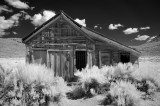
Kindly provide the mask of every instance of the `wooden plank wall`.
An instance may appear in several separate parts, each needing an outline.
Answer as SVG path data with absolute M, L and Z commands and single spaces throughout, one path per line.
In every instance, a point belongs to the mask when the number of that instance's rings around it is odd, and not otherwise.
M 49 51 L 49 64 L 50 64 L 49 66 L 53 69 L 55 76 L 61 76 L 65 79 L 68 80 L 68 79 L 73 77 L 74 76 L 73 63 L 73 58 L 72 54 L 73 56 L 73 51 Z
M 43 64 L 47 65 L 47 56 L 46 58 L 47 54 L 47 51 L 45 50 L 33 50 L 32 57 L 32 62 L 35 63 L 39 64 Z

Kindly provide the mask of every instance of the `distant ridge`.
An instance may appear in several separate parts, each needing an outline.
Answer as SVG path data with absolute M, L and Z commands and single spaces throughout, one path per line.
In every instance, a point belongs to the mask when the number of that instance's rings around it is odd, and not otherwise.
M 160 35 L 159 35 L 154 38 L 149 42 L 148 43 L 156 42 L 160 41 Z
M 22 43 L 22 39 L 20 38 L 0 38 L 0 58 L 16 58 L 25 57 L 25 51 L 26 53 L 25 49 L 25 45 Z
M 14 58 L 25 57 L 26 49 L 25 51 L 25 46 L 22 42 L 22 39 L 20 38 L 0 38 L 0 58 Z M 148 42 L 144 44 L 137 46 L 130 46 L 133 48 L 141 52 L 142 52 L 142 56 L 160 56 L 160 35 L 158 36 L 151 40 L 153 41 L 149 42 Z
M 136 49 L 140 51 L 141 53 L 142 51 L 142 56 L 160 56 L 160 35 L 157 36 L 149 42 L 147 42 L 144 44 L 137 46 L 131 46 L 131 47 Z

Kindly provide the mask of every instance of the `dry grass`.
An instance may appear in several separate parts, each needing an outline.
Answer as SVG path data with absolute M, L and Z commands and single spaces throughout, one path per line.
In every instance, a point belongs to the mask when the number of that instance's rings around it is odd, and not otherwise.
M 139 64 L 139 68 L 134 72 L 133 71 L 132 76 L 135 76 L 133 77 L 139 80 L 145 79 L 152 80 L 160 87 L 160 66 L 159 62 L 143 62 Z
M 25 48 L 25 44 L 22 43 L 20 38 L 15 39 L 5 38 L 0 38 L 0 58 L 20 58 L 25 57 L 25 52 L 26 52 Z
M 80 72 L 79 71 L 75 74 L 80 78 L 79 81 L 83 84 L 78 87 L 81 89 L 75 89 L 73 90 L 75 94 L 74 95 L 77 99 L 79 95 L 78 93 L 83 94 L 81 93 L 85 94 L 88 90 L 91 94 L 91 91 L 95 91 L 93 89 L 93 85 L 97 87 L 94 88 L 103 88 L 108 87 L 109 89 L 103 97 L 103 99 L 113 101 L 118 103 L 116 104 L 124 104 L 124 98 L 127 98 L 125 103 L 133 103 L 133 105 L 138 106 L 149 106 L 153 105 L 155 106 L 159 106 L 159 99 L 160 97 L 159 92 L 155 91 L 157 90 L 157 86 L 160 87 L 160 66 L 159 62 L 147 61 L 148 62 L 142 61 L 144 62 L 140 62 L 139 67 L 133 65 L 129 63 L 130 64 L 119 64 L 116 66 L 105 66 L 100 69 L 99 68 L 95 66 L 91 68 L 86 68 Z M 6 82 L 7 82 L 11 81 L 11 83 L 14 83 L 14 80 L 12 81 L 11 80 L 15 75 L 17 79 L 21 79 L 24 82 L 29 84 L 33 82 L 38 82 L 35 86 L 39 86 L 38 83 L 41 83 L 40 85 L 44 85 L 48 87 L 43 90 L 43 93 L 48 94 L 55 95 L 59 98 L 63 97 L 58 95 L 60 93 L 65 97 L 65 92 L 67 92 L 66 87 L 67 89 L 66 84 L 63 79 L 59 78 L 55 78 L 51 70 L 46 68 L 46 67 L 39 65 L 32 65 L 24 64 L 24 59 L 22 63 L 22 61 L 22 60 L 16 62 L 16 60 L 12 59 L 9 60 L 9 61 L 5 61 L 1 62 L 5 68 L 5 72 L 4 75 L 6 75 Z M 144 92 L 137 90 L 137 84 L 135 83 L 137 81 L 146 80 L 146 85 L 148 85 L 149 86 L 147 90 L 151 96 L 152 100 L 145 98 L 147 100 L 143 100 Z M 84 106 L 86 102 L 87 104 L 88 105 L 93 103 L 88 103 L 87 101 L 80 99 L 76 100 L 70 100 L 72 104 L 69 105 L 74 105 L 74 102 L 76 105 L 80 105 L 75 103 L 79 103 Z M 65 98 L 64 99 L 60 99 L 61 103 L 61 105 L 66 105 L 70 104 L 66 102 Z M 132 77 L 137 80 L 134 83 L 130 81 L 129 77 Z M 54 83 L 56 86 L 47 86 L 52 84 Z M 14 60 L 13 62 L 8 62 L 11 60 Z M 12 72 L 15 74 L 10 74 L 8 73 Z M 106 95 L 109 93 L 111 97 Z M 97 99 L 98 102 L 101 99 Z M 96 94 L 94 95 L 98 95 L 97 91 Z M 110 84 L 106 86 L 103 85 Z M 96 99 L 93 96 L 94 100 Z M 57 98 L 54 98 L 55 101 Z M 80 100 L 82 101 L 84 102 L 80 102 Z M 53 78 L 54 77 L 54 80 L 52 80 Z M 114 99 L 117 98 L 118 96 L 118 99 Z M 89 100 L 93 99 L 91 98 L 92 99 L 87 99 Z M 97 102 L 96 105 L 98 105 Z M 22 64 L 20 65 L 21 62 Z M 43 70 L 48 70 L 46 71 Z M 87 83 L 88 85 L 85 84 Z
M 107 77 L 106 79 L 104 72 L 103 74 L 103 70 L 101 70 L 96 66 L 94 66 L 90 68 L 87 66 L 86 68 L 81 71 L 78 71 L 74 74 L 79 77 L 79 81 L 82 82 L 88 82 L 88 83 L 92 82 L 92 79 L 96 79 L 98 83 L 101 83 L 102 84 L 106 82 L 107 81 Z
M 110 93 L 112 97 L 116 98 L 116 100 L 115 100 L 117 105 L 119 106 L 123 105 L 121 106 L 129 106 L 127 105 L 132 106 L 139 106 L 139 101 L 141 100 L 142 94 L 141 92 L 137 90 L 136 86 L 130 82 L 124 81 L 117 81 L 116 83 L 112 83 L 112 85 L 111 85 L 109 93 Z
M 69 88 L 68 88 L 66 83 L 63 79 L 59 77 L 55 77 L 53 71 L 44 66 L 36 64 L 19 64 L 21 65 L 14 66 L 6 69 L 2 67 L 0 69 L 1 75 L 3 79 L 2 86 L 0 86 L 0 100 L 1 98 L 0 105 L 12 106 L 11 105 L 17 106 L 34 105 L 34 106 L 45 105 L 50 104 L 59 105 L 63 106 L 66 100 L 67 100 L 66 96 L 66 92 L 68 92 Z
M 14 66 L 21 64 L 25 64 L 25 58 L 0 58 L 0 64 L 4 67 L 6 68 L 4 69 L 8 68 L 8 69 Z
M 110 104 L 115 103 L 118 105 L 124 105 L 139 106 L 143 104 L 145 104 L 145 102 L 149 102 L 152 104 L 158 104 L 150 100 L 151 98 L 153 101 L 153 98 L 158 89 L 160 83 L 160 66 L 158 62 L 152 63 L 154 62 L 142 62 L 138 65 L 140 66 L 134 65 L 130 63 L 126 64 L 122 64 L 120 63 L 116 66 L 105 66 L 100 69 L 94 65 L 91 69 L 87 67 L 80 72 L 79 70 L 75 75 L 79 77 L 79 81 L 82 83 L 82 87 L 86 94 L 89 94 L 85 92 L 90 92 L 94 89 L 96 92 L 98 87 L 98 89 L 102 90 L 103 86 L 104 88 L 108 88 L 111 89 L 103 93 L 106 93 L 105 101 L 103 101 L 107 104 Z M 107 85 L 108 83 L 108 86 L 104 86 L 103 84 Z M 145 100 L 142 99 L 147 99 Z

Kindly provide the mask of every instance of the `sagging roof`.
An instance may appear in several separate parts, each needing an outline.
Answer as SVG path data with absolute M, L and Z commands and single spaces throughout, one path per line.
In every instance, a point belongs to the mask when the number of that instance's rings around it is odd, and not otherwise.
M 21 40 L 25 43 L 30 39 L 35 36 L 38 32 L 44 29 L 44 27 L 50 25 L 55 20 L 61 16 L 72 24 L 85 34 L 92 38 L 100 40 L 107 43 L 115 46 L 122 49 L 123 50 L 130 52 L 136 55 L 140 55 L 142 53 L 134 49 L 119 42 L 106 37 L 105 35 L 95 31 L 89 28 L 85 27 L 81 25 L 75 21 L 68 15 L 65 12 L 61 11 L 60 12 L 50 19 L 44 23 L 36 29 L 34 30 L 28 35 Z

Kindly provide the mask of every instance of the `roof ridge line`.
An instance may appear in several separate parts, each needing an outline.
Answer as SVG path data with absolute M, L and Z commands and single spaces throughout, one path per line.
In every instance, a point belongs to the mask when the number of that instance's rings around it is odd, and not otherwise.
M 41 25 L 36 29 L 32 31 L 29 35 L 23 38 L 22 37 L 22 42 L 26 40 L 26 39 L 30 37 L 39 30 L 49 23 L 54 19 L 60 15 L 62 14 L 62 16 L 64 16 L 70 20 L 71 21 L 85 33 L 87 33 L 83 31 L 83 28 L 92 32 L 93 33 L 94 33 L 111 41 L 112 42 L 116 43 L 127 48 L 137 52 L 140 53 L 141 53 L 141 52 L 130 47 L 115 40 L 111 39 L 107 37 L 105 37 L 107 36 L 90 28 L 82 26 L 82 25 L 75 21 L 74 20 L 73 18 L 72 18 L 62 10 L 59 11 L 61 12 L 59 12 L 54 16 L 47 21 Z
M 107 37 L 103 34 L 92 29 L 87 27 L 83 27 L 83 28 L 87 28 L 86 29 L 91 31 L 102 36 L 103 37 L 104 37 L 112 41 L 124 46 L 129 48 L 135 50 L 135 49 L 128 46 L 117 41 Z M 142 53 L 140 51 L 136 50 L 137 52 Z

